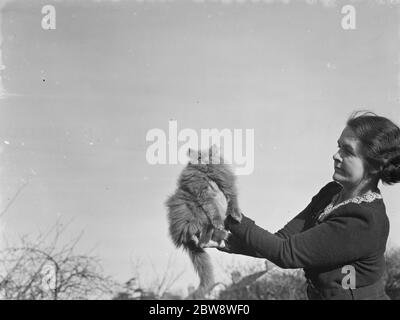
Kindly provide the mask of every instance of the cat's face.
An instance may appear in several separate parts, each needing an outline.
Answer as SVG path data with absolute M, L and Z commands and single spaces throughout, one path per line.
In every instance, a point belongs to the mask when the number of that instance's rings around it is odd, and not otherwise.
M 201 151 L 200 149 L 199 151 L 189 148 L 188 151 L 189 163 L 192 164 L 201 164 L 205 165 L 210 164 L 219 164 L 221 163 L 221 159 L 218 147 L 216 145 L 212 145 L 208 150 Z

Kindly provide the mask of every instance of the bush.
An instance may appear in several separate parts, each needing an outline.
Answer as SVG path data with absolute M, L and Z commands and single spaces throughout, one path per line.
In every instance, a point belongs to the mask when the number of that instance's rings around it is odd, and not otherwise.
M 385 286 L 385 290 L 388 296 L 393 300 L 400 300 L 400 248 L 393 248 L 387 252 L 385 256 L 386 264 L 386 271 L 384 275 Z
M 289 271 L 275 267 L 271 270 L 267 270 L 254 272 L 244 277 L 237 281 L 235 281 L 224 290 L 219 293 L 218 299 L 237 300 L 235 299 L 256 300 L 303 300 L 307 299 L 306 289 L 307 285 L 302 270 Z M 386 265 L 386 270 L 384 275 L 385 289 L 388 296 L 393 300 L 400 300 L 400 248 L 394 248 L 387 251 L 385 255 Z M 230 273 L 237 278 L 237 274 L 241 274 L 242 269 L 236 270 Z
M 239 281 L 229 286 L 219 294 L 218 299 L 237 300 L 237 299 L 254 300 L 306 300 L 306 284 L 305 279 L 301 270 L 287 271 L 278 268 L 274 268 L 268 271 L 266 270 L 254 273 L 243 278 Z M 232 274 L 237 273 L 237 271 L 232 273 Z

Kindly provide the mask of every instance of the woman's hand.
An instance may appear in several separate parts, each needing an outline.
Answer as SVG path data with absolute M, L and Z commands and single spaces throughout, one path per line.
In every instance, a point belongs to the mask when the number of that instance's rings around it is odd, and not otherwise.
M 230 241 L 232 237 L 232 235 L 231 233 L 227 233 L 227 235 L 223 241 L 219 242 L 218 242 L 211 240 L 210 239 L 208 243 L 202 245 L 202 248 L 215 248 L 221 251 L 228 252 L 228 253 L 231 251 L 230 246 Z
M 202 246 L 204 248 L 215 248 L 222 252 L 228 253 L 245 254 L 249 255 L 250 256 L 257 256 L 251 252 L 243 246 L 243 242 L 236 237 L 231 233 L 228 233 L 228 234 L 225 240 L 220 243 L 218 243 L 212 240 Z
M 226 213 L 228 204 L 228 202 L 225 196 L 222 191 L 218 188 L 217 184 L 213 181 L 209 181 L 210 186 L 211 194 L 213 197 L 218 210 L 221 217 L 225 218 Z

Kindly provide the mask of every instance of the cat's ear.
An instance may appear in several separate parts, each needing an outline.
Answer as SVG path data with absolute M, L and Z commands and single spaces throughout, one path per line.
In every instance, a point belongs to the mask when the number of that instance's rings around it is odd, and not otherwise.
M 213 144 L 209 149 L 210 155 L 215 156 L 219 156 L 219 147 L 215 144 Z
M 198 162 L 198 151 L 193 150 L 192 148 L 188 148 L 187 155 L 189 159 L 189 163 L 194 164 L 198 164 L 199 160 Z
M 215 164 L 219 164 L 220 162 L 220 152 L 219 147 L 215 144 L 214 144 L 210 147 L 209 151 L 209 155 L 211 163 Z

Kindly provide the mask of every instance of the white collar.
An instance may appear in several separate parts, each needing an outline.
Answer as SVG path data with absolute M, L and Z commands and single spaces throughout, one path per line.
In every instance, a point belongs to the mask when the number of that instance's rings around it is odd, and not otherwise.
M 354 197 L 350 199 L 344 201 L 334 206 L 333 204 L 334 200 L 336 200 L 338 196 L 338 194 L 333 198 L 331 202 L 324 210 L 320 215 L 318 219 L 319 222 L 323 221 L 330 213 L 340 207 L 349 203 L 352 203 L 359 204 L 363 202 L 367 202 L 368 203 L 372 202 L 377 199 L 382 199 L 382 195 L 377 192 L 369 191 L 364 194 L 363 195 Z

